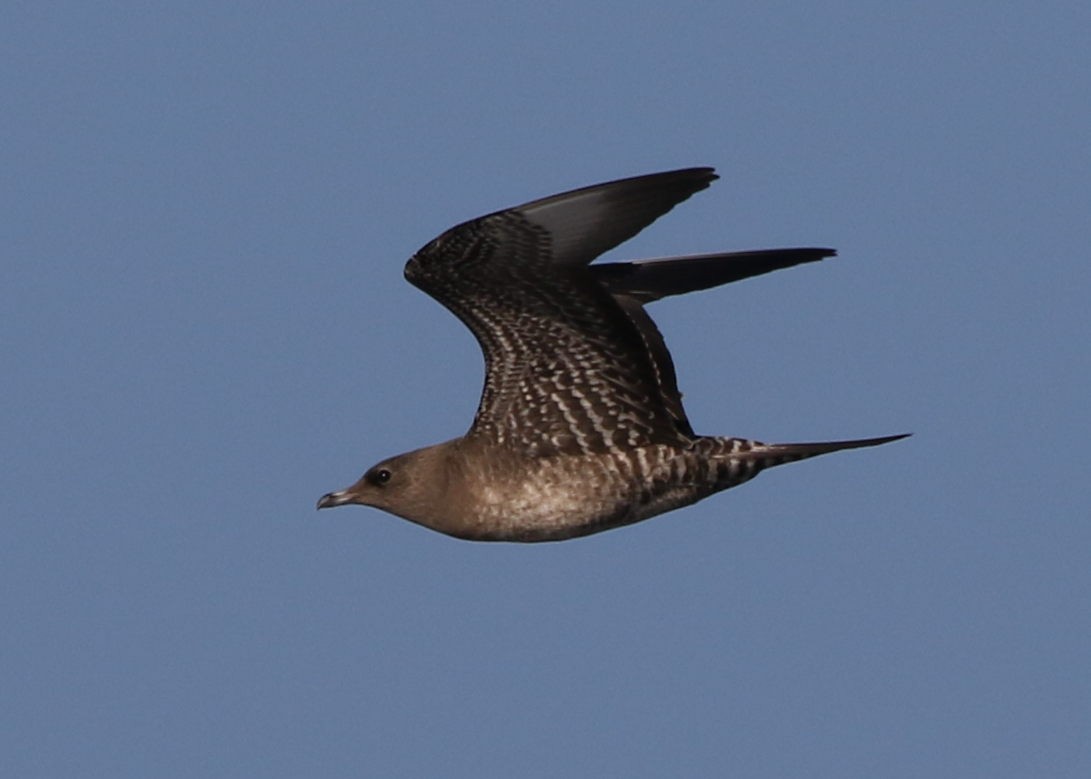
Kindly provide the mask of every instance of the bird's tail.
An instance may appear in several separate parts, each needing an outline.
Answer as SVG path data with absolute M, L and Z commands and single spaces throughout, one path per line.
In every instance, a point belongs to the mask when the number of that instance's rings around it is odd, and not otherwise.
M 877 446 L 905 438 L 911 434 L 901 434 L 883 437 L 825 442 L 768 444 L 755 443 L 748 452 L 741 452 L 735 457 L 753 458 L 765 461 L 766 467 L 797 461 L 824 454 L 844 450 Z
M 749 480 L 765 469 L 837 451 L 876 446 L 905 438 L 909 433 L 883 437 L 826 442 L 771 444 L 746 439 L 719 437 L 703 437 L 698 444 L 698 448 L 705 448 L 706 461 L 713 466 L 710 476 L 720 490 Z

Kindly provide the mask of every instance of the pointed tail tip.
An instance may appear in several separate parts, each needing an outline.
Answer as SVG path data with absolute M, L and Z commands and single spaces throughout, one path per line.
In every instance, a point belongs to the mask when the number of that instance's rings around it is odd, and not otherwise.
M 902 433 L 870 439 L 865 439 L 861 442 L 863 446 L 875 445 L 879 445 L 911 437 L 914 433 Z
M 776 464 L 787 463 L 835 452 L 853 449 L 877 446 L 910 437 L 911 433 L 907 433 L 873 438 L 801 443 L 768 444 L 754 447 L 747 455 L 756 458 L 771 458 Z
M 782 445 L 789 447 L 797 447 L 802 450 L 810 448 L 817 454 L 849 449 L 873 447 L 900 440 L 910 437 L 913 433 L 905 433 L 871 438 L 846 440 L 817 443 L 792 444 Z

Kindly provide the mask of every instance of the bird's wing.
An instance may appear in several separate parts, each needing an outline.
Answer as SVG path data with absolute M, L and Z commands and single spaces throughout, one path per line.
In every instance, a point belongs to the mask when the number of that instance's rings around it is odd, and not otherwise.
M 644 304 L 666 297 L 709 288 L 835 255 L 835 250 L 820 248 L 794 248 L 722 253 L 600 264 L 590 268 L 595 279 L 609 291 L 627 314 L 640 333 L 653 363 L 661 398 L 679 429 L 690 437 L 694 432 L 685 414 L 672 360 L 662 336 L 654 322 L 644 309 Z
M 614 294 L 627 295 L 645 303 L 665 297 L 709 288 L 836 255 L 833 249 L 808 247 L 730 252 L 599 264 L 591 268 L 595 278 L 606 286 Z
M 455 313 L 477 337 L 485 357 L 486 375 L 481 401 L 469 435 L 482 435 L 527 457 L 590 453 L 667 441 L 680 443 L 691 432 L 678 403 L 665 401 L 662 372 L 670 357 L 655 356 L 648 350 L 666 352 L 661 337 L 649 344 L 648 329 L 625 301 L 609 291 L 587 266 L 594 258 L 627 239 L 717 178 L 711 168 L 694 168 L 626 179 L 559 194 L 485 216 L 452 228 L 422 248 L 406 265 L 406 278 Z

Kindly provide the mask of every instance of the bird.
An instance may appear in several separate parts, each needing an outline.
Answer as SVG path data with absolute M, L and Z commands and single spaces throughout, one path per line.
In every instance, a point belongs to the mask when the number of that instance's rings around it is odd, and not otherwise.
M 471 541 L 526 542 L 562 541 L 628 525 L 695 503 L 751 479 L 767 468 L 837 451 L 881 445 L 909 435 L 807 443 L 768 444 L 745 438 L 697 435 L 685 414 L 672 360 L 661 333 L 644 308 L 650 302 L 836 256 L 835 249 L 809 247 L 743 251 L 592 264 L 598 256 L 624 242 L 718 178 L 713 167 L 694 167 L 621 179 L 560 193 L 470 220 L 445 231 L 414 254 L 405 265 L 404 277 L 451 311 L 476 337 L 485 358 L 485 378 L 479 405 L 469 430 L 461 437 L 381 460 L 348 488 L 323 495 L 318 509 L 354 504 L 373 507 L 447 535 Z

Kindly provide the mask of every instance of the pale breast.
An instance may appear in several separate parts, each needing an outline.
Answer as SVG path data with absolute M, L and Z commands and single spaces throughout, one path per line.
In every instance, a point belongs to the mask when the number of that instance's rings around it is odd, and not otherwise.
M 702 490 L 688 478 L 684 454 L 669 445 L 653 445 L 629 450 L 593 455 L 546 458 L 526 462 L 480 481 L 472 489 L 476 516 L 470 520 L 482 537 L 518 540 L 557 540 L 581 535 L 637 521 L 697 500 Z

